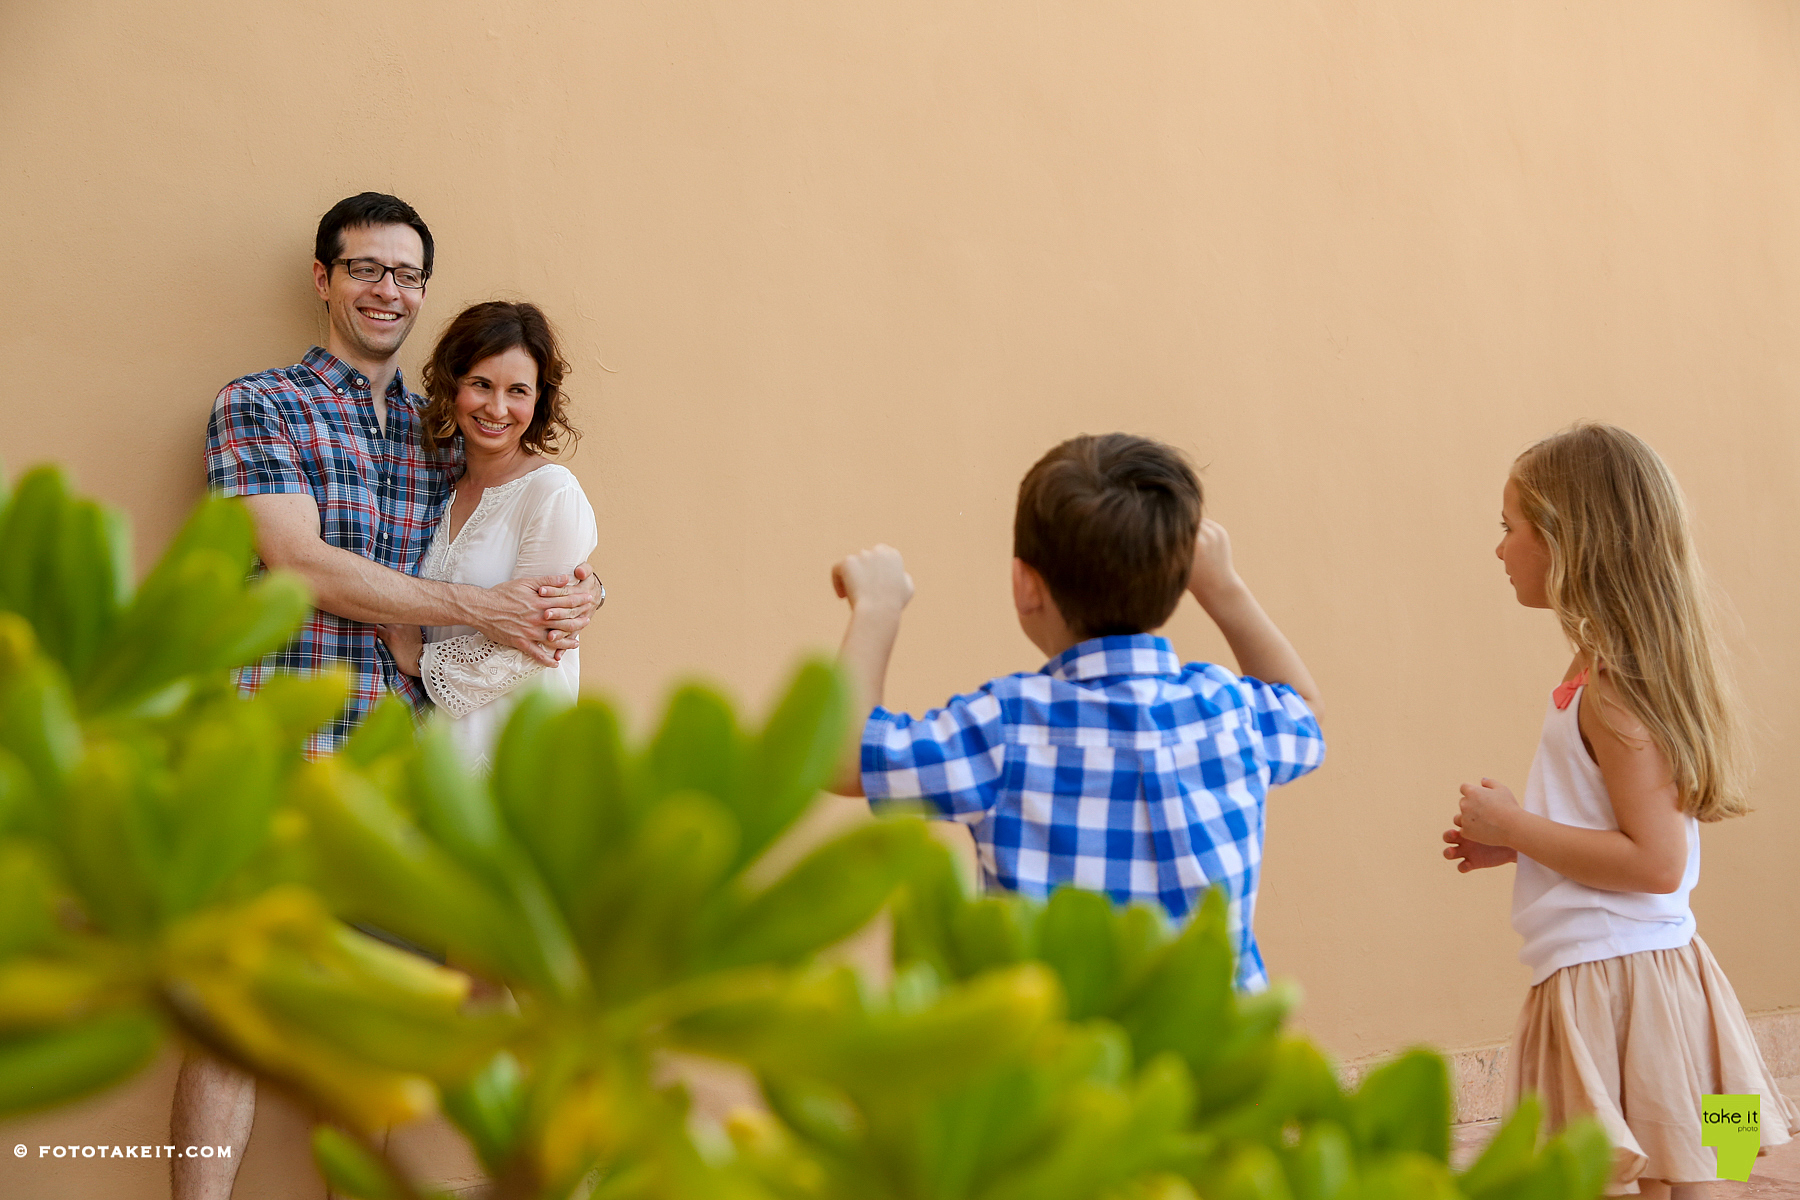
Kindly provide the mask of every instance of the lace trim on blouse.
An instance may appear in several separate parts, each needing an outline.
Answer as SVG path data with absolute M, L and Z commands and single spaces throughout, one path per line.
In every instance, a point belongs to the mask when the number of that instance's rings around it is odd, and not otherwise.
M 477 633 L 425 644 L 421 657 L 421 675 L 429 695 L 438 706 L 455 717 L 460 718 L 497 699 L 545 668 L 516 649 L 499 645 Z
M 506 694 L 545 668 L 519 650 L 494 643 L 483 634 L 473 633 L 423 645 L 419 671 L 431 701 L 458 719 Z M 506 497 L 536 472 L 530 472 L 505 484 L 485 489 L 475 511 L 447 543 L 443 535 L 448 527 L 448 511 L 422 562 L 419 575 L 436 579 L 452 579 L 460 565 L 463 548 L 470 544 L 471 535 L 483 526 Z

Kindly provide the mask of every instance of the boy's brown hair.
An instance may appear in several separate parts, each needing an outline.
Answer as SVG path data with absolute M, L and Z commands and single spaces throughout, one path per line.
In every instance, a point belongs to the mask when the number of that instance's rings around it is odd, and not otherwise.
M 1118 433 L 1075 437 L 1053 448 L 1031 468 L 1021 483 L 1015 517 L 1014 554 L 1042 576 L 1066 624 L 1083 638 L 1140 633 L 1163 626 L 1175 609 L 1189 577 L 1202 512 L 1202 487 L 1184 455 L 1170 446 L 1145 438 Z

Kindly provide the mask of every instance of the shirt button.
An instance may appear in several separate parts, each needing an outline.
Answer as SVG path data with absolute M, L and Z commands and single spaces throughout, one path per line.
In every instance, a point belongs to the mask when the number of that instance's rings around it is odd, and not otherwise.
M 339 395 L 343 395 L 345 390 L 341 387 L 336 389 L 336 393 Z
M 366 386 L 366 380 L 361 377 L 356 377 L 354 383 L 359 386 Z

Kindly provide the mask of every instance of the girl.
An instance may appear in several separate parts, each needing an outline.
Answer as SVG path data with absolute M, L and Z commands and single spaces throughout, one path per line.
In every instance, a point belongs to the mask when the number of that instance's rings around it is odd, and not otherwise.
M 1576 653 L 1561 685 L 1554 689 L 1521 807 L 1509 790 L 1489 780 L 1465 785 L 1446 854 L 1464 872 L 1517 861 L 1512 922 L 1524 940 L 1520 957 L 1534 973 L 1509 1054 L 1508 1107 L 1527 1089 L 1540 1093 L 1552 1128 L 1585 1111 L 1598 1117 L 1616 1148 L 1610 1194 L 1699 1196 L 1715 1174 L 1714 1153 L 1702 1147 L 1701 1096 L 1708 1094 L 1759 1094 L 1763 1147 L 1782 1144 L 1800 1130 L 1800 1111 L 1782 1096 L 1761 1059 L 1734 991 L 1696 930 L 1688 899 L 1699 871 L 1698 823 L 1746 813 L 1747 769 L 1730 694 L 1722 677 L 1680 493 L 1660 458 L 1640 439 L 1615 427 L 1585 423 L 1536 444 L 1519 457 L 1503 490 L 1503 537 L 1497 549 L 1521 605 L 1553 610 Z
M 595 516 L 574 474 L 545 457 L 577 436 L 567 420 L 561 382 L 567 366 L 549 321 L 534 304 L 495 301 L 473 305 L 451 321 L 439 339 L 423 372 L 429 401 L 420 421 L 427 451 L 449 444 L 460 449 L 465 467 L 419 569 L 422 577 L 487 586 L 525 575 L 566 573 L 587 558 L 597 544 Z M 518 650 L 495 643 L 469 627 L 438 627 L 420 628 L 383 625 L 378 630 L 402 671 L 421 677 L 467 764 L 485 773 L 505 719 L 525 688 L 536 687 L 573 702 L 579 687 L 579 650 L 559 651 L 557 668 L 548 671 Z

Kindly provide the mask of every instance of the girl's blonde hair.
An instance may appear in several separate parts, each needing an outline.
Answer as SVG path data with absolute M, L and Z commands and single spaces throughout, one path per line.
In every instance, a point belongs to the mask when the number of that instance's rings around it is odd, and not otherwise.
M 1677 484 L 1658 455 L 1635 435 L 1607 424 L 1581 423 L 1537 443 L 1517 458 L 1512 473 L 1523 515 L 1547 542 L 1550 558 L 1546 593 L 1568 639 L 1595 664 L 1603 667 L 1622 702 L 1644 725 L 1671 766 L 1682 812 L 1710 822 L 1747 812 L 1748 761 L 1733 691 L 1718 659 L 1717 634 L 1704 579 L 1692 548 L 1686 507 Z

